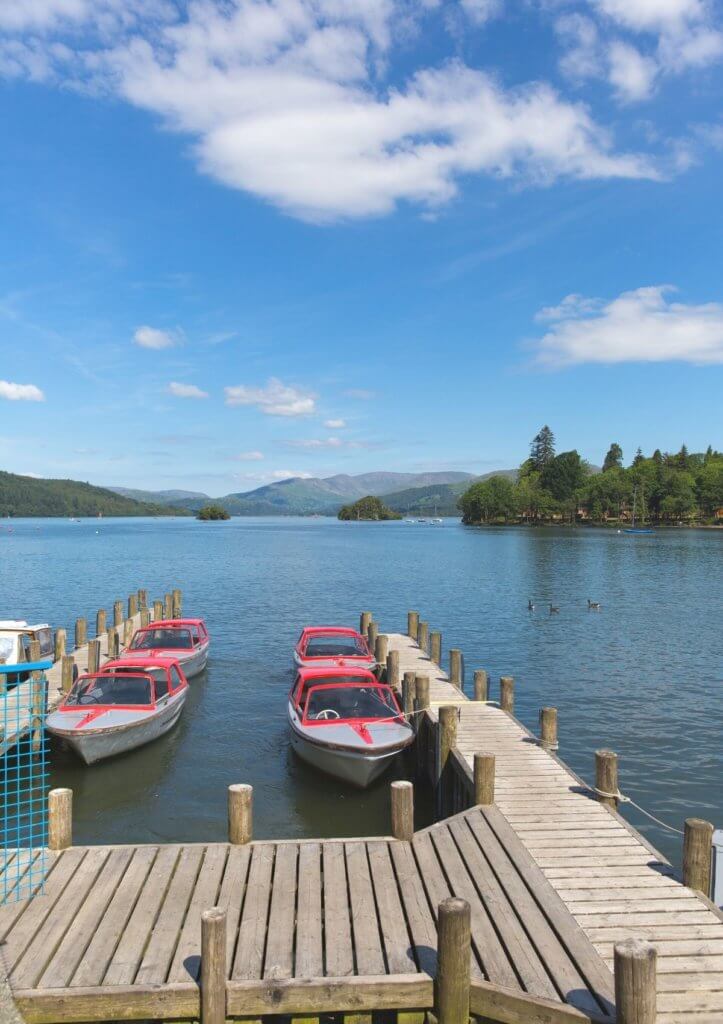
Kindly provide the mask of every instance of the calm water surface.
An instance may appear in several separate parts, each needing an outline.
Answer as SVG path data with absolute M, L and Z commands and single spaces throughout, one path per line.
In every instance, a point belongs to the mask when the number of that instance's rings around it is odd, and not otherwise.
M 138 752 L 87 769 L 61 748 L 53 748 L 52 785 L 70 785 L 75 790 L 75 834 L 79 842 L 210 840 L 224 839 L 226 786 L 243 781 L 255 787 L 255 834 L 262 837 L 380 834 L 387 832 L 387 780 L 363 794 L 313 772 L 289 754 L 285 726 L 285 696 L 291 681 L 291 649 L 302 625 L 309 623 L 357 623 L 360 610 L 371 609 L 385 630 L 404 631 L 407 608 L 416 608 L 443 636 L 445 652 L 453 645 L 464 650 L 468 685 L 475 667 L 516 676 L 518 717 L 534 730 L 542 704 L 560 708 L 560 756 L 590 781 L 595 747 L 608 746 L 620 754 L 622 790 L 660 817 L 679 827 L 688 815 L 704 816 L 723 828 L 723 711 L 721 627 L 723 620 L 723 534 L 710 531 L 669 531 L 635 538 L 601 530 L 470 529 L 450 520 L 442 526 L 341 523 L 324 519 L 236 519 L 219 524 L 180 520 L 3 521 L 0 531 L 0 617 L 23 617 L 72 628 L 76 615 L 88 616 L 142 586 L 155 598 L 175 586 L 183 588 L 185 613 L 204 616 L 213 637 L 208 671 L 195 682 L 180 725 L 170 735 Z M 670 858 L 678 862 L 680 840 L 629 810 L 629 818 Z M 602 603 L 601 613 L 587 612 L 587 597 Z M 547 612 L 550 601 L 561 608 L 558 616 Z M 526 609 L 530 596 L 538 605 L 533 614 Z

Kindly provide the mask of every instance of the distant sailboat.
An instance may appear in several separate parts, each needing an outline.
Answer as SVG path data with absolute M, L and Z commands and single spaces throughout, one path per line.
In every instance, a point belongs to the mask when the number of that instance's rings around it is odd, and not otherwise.
M 630 528 L 623 529 L 625 534 L 642 535 L 646 535 L 655 534 L 652 528 L 643 526 L 636 527 L 637 493 L 637 483 L 634 487 L 632 523 Z M 644 509 L 644 489 L 641 483 L 641 503 Z

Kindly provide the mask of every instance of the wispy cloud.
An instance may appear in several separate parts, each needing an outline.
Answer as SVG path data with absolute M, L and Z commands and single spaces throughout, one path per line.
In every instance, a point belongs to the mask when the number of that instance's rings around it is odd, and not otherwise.
M 144 325 L 137 328 L 133 336 L 134 343 L 140 347 L 153 350 L 161 350 L 177 346 L 181 340 L 180 332 L 173 330 L 154 328 L 148 325 Z
M 26 401 L 41 402 L 45 400 L 45 396 L 42 390 L 34 384 L 21 384 L 0 380 L 0 399 L 5 399 L 11 401 Z
M 377 396 L 376 392 L 372 390 L 361 388 L 350 388 L 343 392 L 344 396 L 357 400 L 370 401 L 376 398 Z
M 168 386 L 167 391 L 172 395 L 179 398 L 188 399 L 205 399 L 209 397 L 209 393 L 192 384 L 188 384 L 177 382 L 171 382 Z
M 244 462 L 249 461 L 260 461 L 264 459 L 264 454 L 259 451 L 253 450 L 236 454 L 231 457 L 233 461 L 240 461 Z
M 308 416 L 314 413 L 316 396 L 313 392 L 287 385 L 277 378 L 271 377 L 265 387 L 252 387 L 244 385 L 232 386 L 224 388 L 226 404 L 230 406 L 254 406 L 266 415 L 288 417 Z
M 329 429 L 335 430 L 344 429 L 347 425 L 345 419 L 329 419 L 324 422 L 324 426 Z

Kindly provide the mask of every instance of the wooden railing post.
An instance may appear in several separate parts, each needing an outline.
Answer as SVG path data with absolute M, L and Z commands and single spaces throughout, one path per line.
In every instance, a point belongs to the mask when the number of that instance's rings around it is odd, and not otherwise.
M 182 618 L 182 609 L 183 605 L 181 589 L 176 588 L 172 592 L 171 596 L 172 618 Z
M 73 790 L 66 788 L 51 789 L 48 795 L 48 849 L 55 851 L 63 850 L 72 846 L 72 812 Z
M 459 689 L 463 689 L 463 662 L 461 649 L 450 649 L 449 656 L 450 667 L 449 674 L 449 679 L 451 683 Z
M 174 618 L 173 611 L 173 597 L 171 593 L 166 593 L 164 596 L 163 606 L 164 604 L 164 618 L 168 620 Z
M 438 948 L 435 990 L 435 1014 L 439 1024 L 468 1024 L 470 1009 L 470 955 L 471 949 L 470 926 L 470 905 L 464 900 L 454 896 L 441 902 L 438 908 Z
M 712 866 L 712 839 L 714 828 L 712 824 L 706 820 L 695 818 L 685 819 L 684 828 L 683 853 L 683 881 L 686 886 L 703 893 L 706 897 L 710 897 Z
M 87 670 L 90 675 L 98 672 L 100 665 L 100 640 L 95 639 L 88 642 L 87 649 Z
M 391 827 L 394 838 L 401 841 L 411 842 L 414 834 L 414 788 L 412 783 L 407 781 L 396 781 L 391 783 L 390 791 L 391 799 Z
M 414 728 L 417 736 L 414 746 L 416 753 L 416 766 L 417 776 L 427 783 L 434 780 L 430 778 L 430 750 L 435 751 L 431 745 L 435 734 L 429 729 L 423 712 L 430 708 L 430 681 L 428 675 L 416 674 L 414 682 Z
M 252 841 L 253 825 L 252 819 L 253 809 L 253 787 L 245 784 L 234 784 L 228 787 L 228 825 L 229 843 L 236 845 L 244 845 Z
M 142 607 L 140 611 L 140 627 L 142 628 L 147 627 L 150 623 L 151 617 L 151 613 L 147 607 Z
M 115 627 L 122 625 L 123 619 L 123 602 L 119 600 L 114 602 L 113 609 L 113 623 Z
M 372 621 L 369 626 L 367 637 L 369 646 L 372 653 L 374 654 L 376 650 L 376 643 L 379 633 L 379 627 L 377 622 Z
M 510 676 L 504 676 L 500 678 L 500 709 L 512 715 L 514 712 L 514 679 Z
M 72 654 L 66 654 L 62 656 L 61 671 L 61 688 L 64 693 L 68 693 L 72 687 L 74 674 L 75 662 Z
M 44 733 L 44 716 L 46 704 L 47 681 L 44 672 L 35 669 L 31 674 L 31 748 L 34 754 L 41 750 Z M 31 640 L 29 647 L 29 657 L 31 662 L 40 662 L 40 640 Z
M 54 655 L 54 661 L 61 661 L 66 651 L 66 630 L 62 627 L 58 627 L 55 632 Z
M 386 665 L 389 643 L 389 637 L 385 634 L 378 634 L 376 638 L 374 652 L 376 662 L 382 671 Z
M 430 633 L 430 660 L 441 667 L 442 649 L 442 633 L 438 631 L 434 631 Z
M 618 786 L 618 758 L 616 753 L 608 750 L 596 750 L 595 755 L 595 787 L 598 792 L 598 800 L 607 806 L 616 809 L 618 802 L 616 795 L 619 791 Z
M 163 601 L 159 600 L 155 600 L 153 603 L 153 621 L 159 621 L 163 619 L 164 615 L 164 606 Z
M 201 958 L 200 981 L 200 1024 L 226 1024 L 226 964 L 227 928 L 226 911 L 218 907 L 202 912 L 201 919 Z
M 133 635 L 133 620 L 129 618 L 125 620 L 123 628 L 123 644 L 124 648 L 128 648 L 131 643 Z
M 397 692 L 400 688 L 400 674 L 399 651 L 395 649 L 388 652 L 386 660 L 386 680 L 388 685 Z
M 615 1008 L 617 1024 L 655 1024 L 657 1014 L 656 999 L 656 970 L 657 952 L 654 946 L 647 942 L 637 939 L 628 939 L 614 945 Z
M 129 595 L 128 600 L 128 617 L 133 618 L 138 612 L 138 593 Z
M 148 609 L 147 590 L 145 589 L 139 589 L 137 593 L 138 598 L 138 602 L 140 610 Z
M 81 616 L 80 618 L 76 619 L 75 628 L 75 649 L 84 646 L 87 642 L 87 620 Z
M 404 713 L 415 729 L 416 732 L 415 718 L 413 715 L 415 709 L 416 687 L 416 677 L 413 671 L 405 672 L 402 684 L 402 704 Z
M 417 642 L 420 649 L 424 654 L 428 653 L 429 635 L 429 623 L 420 621 L 418 625 L 417 638 Z
M 96 615 L 96 630 L 95 628 L 96 637 L 100 637 L 107 630 L 107 617 L 105 609 L 99 609 Z
M 415 611 L 409 611 L 407 616 L 408 622 L 407 629 L 407 633 L 410 638 L 417 641 L 419 622 L 419 613 Z
M 439 707 L 437 779 L 436 796 L 437 817 L 438 821 L 445 816 L 447 805 L 446 792 L 448 788 L 449 771 L 447 767 L 451 750 L 456 746 L 457 734 L 458 708 L 453 705 Z
M 495 754 L 481 752 L 474 755 L 474 770 L 475 804 L 488 806 L 494 804 L 495 796 Z
M 367 637 L 369 626 L 371 623 L 373 617 L 371 611 L 363 611 L 360 616 L 360 626 L 359 631 L 362 636 Z
M 540 712 L 540 741 L 542 746 L 546 748 L 553 749 L 558 746 L 558 712 L 556 707 L 543 707 Z
M 479 669 L 474 672 L 474 701 L 488 701 L 488 673 L 483 669 Z

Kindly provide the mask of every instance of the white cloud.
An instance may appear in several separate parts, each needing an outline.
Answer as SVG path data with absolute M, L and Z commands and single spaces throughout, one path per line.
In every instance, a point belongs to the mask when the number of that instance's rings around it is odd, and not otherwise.
M 234 461 L 260 461 L 264 459 L 264 456 L 262 452 L 254 450 L 240 453 L 237 454 L 232 457 Z
M 268 415 L 292 417 L 311 415 L 315 410 L 315 395 L 311 392 L 283 384 L 278 378 L 270 378 L 264 388 L 256 388 L 243 385 L 225 387 L 226 404 L 230 406 L 251 405 Z
M 503 9 L 503 0 L 461 0 L 462 7 L 470 19 L 477 24 L 484 24 L 488 21 L 500 15 Z
M 208 392 L 204 391 L 195 385 L 186 384 L 177 382 L 171 382 L 168 386 L 168 392 L 176 397 L 187 399 L 204 399 L 209 397 Z
M 670 301 L 668 294 L 675 289 L 668 285 L 657 285 L 626 292 L 611 301 L 583 300 L 578 296 L 569 296 L 559 307 L 563 312 L 538 344 L 537 362 L 552 368 L 585 363 L 661 362 L 679 361 L 700 365 L 723 364 L 723 303 L 688 305 Z M 546 313 L 547 318 L 555 320 L 551 308 Z
M 329 419 L 323 422 L 326 428 L 334 430 L 343 429 L 346 427 L 346 421 L 343 419 Z
M 173 5 L 153 3 L 146 18 L 139 0 L 132 4 L 124 21 L 122 0 L 33 0 L 45 12 L 39 17 L 45 33 L 22 41 L 31 51 L 12 73 L 53 77 L 59 84 L 112 93 L 163 118 L 165 126 L 195 138 L 194 153 L 201 169 L 229 186 L 247 191 L 298 217 L 314 221 L 387 214 L 406 201 L 434 209 L 454 198 L 463 177 L 485 175 L 541 184 L 567 178 L 656 177 L 652 163 L 643 156 L 616 152 L 610 134 L 595 122 L 586 107 L 565 101 L 548 84 L 535 82 L 508 90 L 488 74 L 454 61 L 395 75 L 395 43 L 407 63 L 410 26 L 431 5 L 398 0 L 239 0 L 202 0 L 188 5 L 170 22 Z M 490 16 L 497 5 L 489 0 L 464 0 L 467 11 L 479 19 Z M 73 29 L 86 29 L 82 50 L 64 29 L 72 15 L 58 10 L 65 5 L 72 8 Z M 34 73 L 28 66 L 31 55 L 38 66 Z
M 287 446 L 309 449 L 340 448 L 348 443 L 339 438 L 333 437 L 322 439 L 315 438 L 311 439 L 290 440 L 286 442 Z
M 281 469 L 272 472 L 270 475 L 274 480 L 283 480 L 292 478 L 311 479 L 314 477 L 311 473 L 300 471 L 294 471 Z
M 33 384 L 21 384 L 0 380 L 0 399 L 4 399 L 12 401 L 32 401 L 39 402 L 45 400 L 45 396 L 42 390 Z
M 179 336 L 177 332 L 155 328 L 145 325 L 137 328 L 133 336 L 134 343 L 141 347 L 154 350 L 159 350 L 173 347 L 179 343 Z
M 591 4 L 612 20 L 632 30 L 649 32 L 680 31 L 688 24 L 704 20 L 708 16 L 709 5 L 701 0 L 590 0 Z
M 655 60 L 642 55 L 636 47 L 621 41 L 615 41 L 608 50 L 609 70 L 610 81 L 620 99 L 630 102 L 647 99 L 652 93 L 659 67 Z

